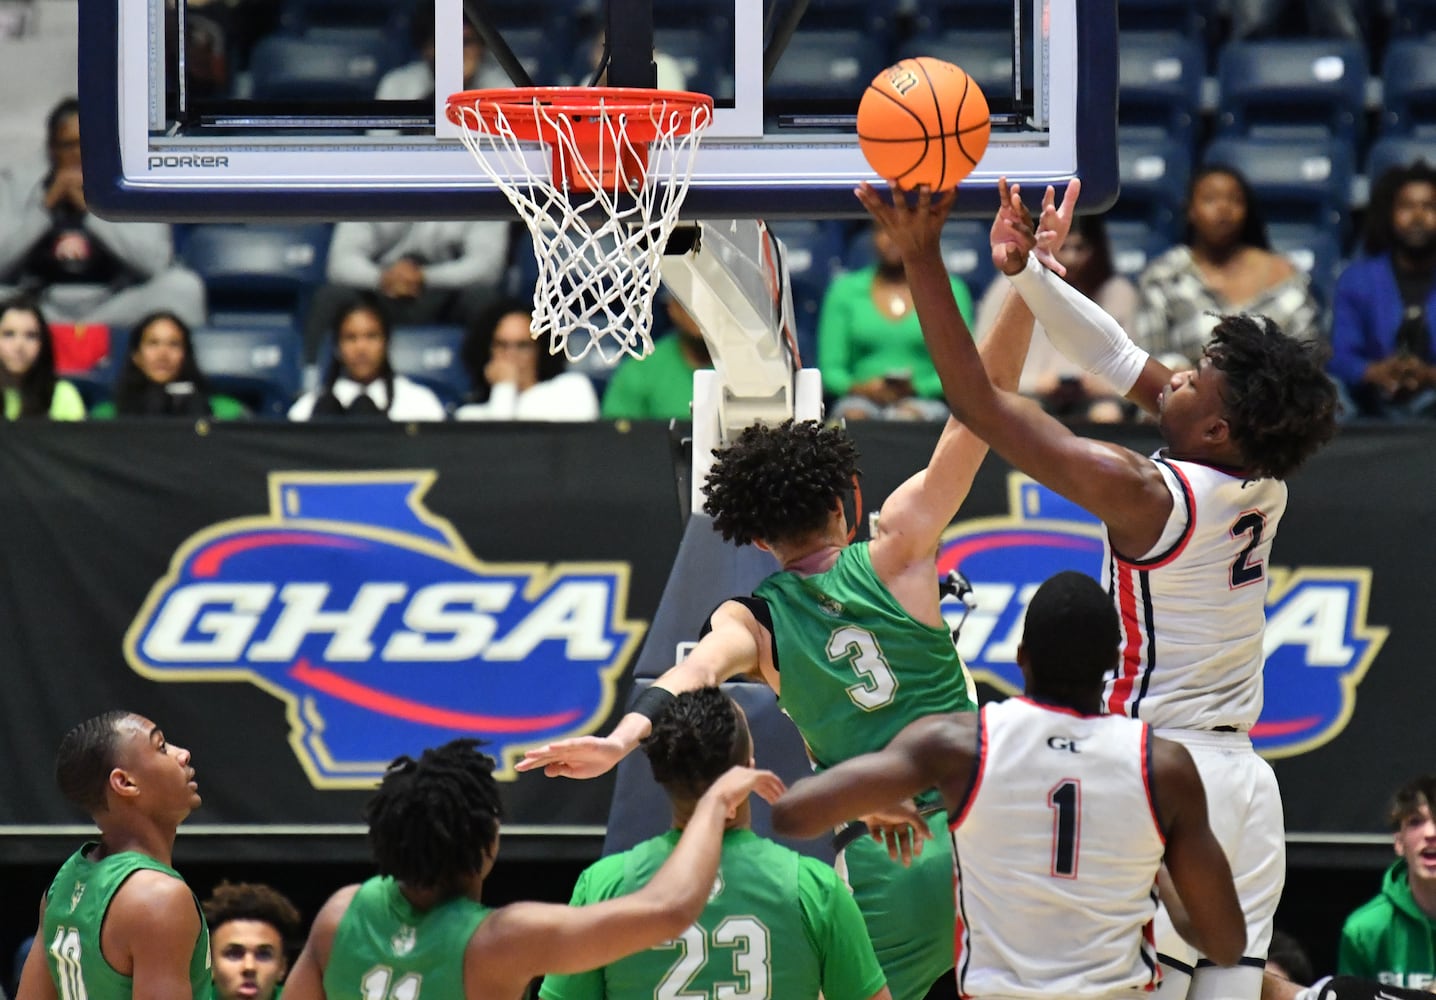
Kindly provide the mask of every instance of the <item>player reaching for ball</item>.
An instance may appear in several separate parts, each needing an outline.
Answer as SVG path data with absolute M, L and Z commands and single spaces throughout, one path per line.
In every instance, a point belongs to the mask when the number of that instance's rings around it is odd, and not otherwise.
M 879 176 L 911 189 L 923 185 L 938 191 L 955 188 L 971 171 L 984 154 L 990 137 L 990 114 L 985 95 L 967 73 L 955 65 L 930 57 L 905 58 L 876 76 L 860 100 L 856 123 L 860 150 Z
M 1032 402 L 990 382 L 949 290 L 937 240 L 953 198 L 919 191 L 914 205 L 900 188 L 891 201 L 864 184 L 858 199 L 899 243 L 926 341 L 954 414 L 1011 464 L 1096 515 L 1107 528 L 1103 581 L 1118 606 L 1123 658 L 1105 686 L 1104 709 L 1149 722 L 1159 735 L 1185 744 L 1196 762 L 1211 800 L 1221 803 L 1212 824 L 1233 869 L 1249 933 L 1240 966 L 1224 970 L 1202 964 L 1200 955 L 1159 920 L 1158 947 L 1167 970 L 1161 994 L 1165 1000 L 1191 993 L 1206 1000 L 1255 1000 L 1285 873 L 1284 827 L 1279 792 L 1273 771 L 1253 750 L 1248 733 L 1261 711 L 1267 561 L 1287 500 L 1286 478 L 1335 433 L 1336 397 L 1313 346 L 1289 337 L 1263 317 L 1223 316 L 1197 370 L 1174 374 L 1129 341 L 1115 321 L 1035 259 L 1036 237 L 1016 195 L 1002 183 L 1000 220 L 993 230 L 993 259 L 1021 293 L 1058 349 L 1154 415 L 1167 445 L 1150 458 L 1109 443 L 1080 437 Z

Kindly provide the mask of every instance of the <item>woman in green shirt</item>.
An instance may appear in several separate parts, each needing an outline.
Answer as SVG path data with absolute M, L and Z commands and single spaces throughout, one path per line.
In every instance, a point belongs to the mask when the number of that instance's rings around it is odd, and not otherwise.
M 35 417 L 57 420 L 83 420 L 85 415 L 84 404 L 75 386 L 56 377 L 53 343 L 48 325 L 33 299 L 21 295 L 0 305 L 0 387 L 3 391 L 3 417 L 6 421 Z
M 191 331 L 179 317 L 170 312 L 156 312 L 142 319 L 130 332 L 126 361 L 116 381 L 113 401 L 100 404 L 91 411 L 91 417 L 99 419 L 123 416 L 243 418 L 249 416 L 249 410 L 232 397 L 211 393 L 194 355 Z

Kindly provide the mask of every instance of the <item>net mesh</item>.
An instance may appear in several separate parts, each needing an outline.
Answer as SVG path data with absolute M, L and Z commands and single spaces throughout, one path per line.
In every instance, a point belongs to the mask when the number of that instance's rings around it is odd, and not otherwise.
M 453 96 L 448 112 L 483 173 L 504 193 L 531 231 L 537 270 L 532 328 L 535 339 L 549 338 L 549 350 L 577 361 L 593 351 L 609 366 L 626 355 L 641 358 L 652 352 L 653 303 L 660 281 L 660 260 L 688 190 L 700 135 L 712 121 L 712 101 L 701 95 L 646 92 L 641 100 L 616 100 L 589 89 L 590 106 L 558 105 L 552 96 L 490 98 L 478 91 Z M 551 169 L 537 169 L 528 155 L 537 139 L 552 153 Z

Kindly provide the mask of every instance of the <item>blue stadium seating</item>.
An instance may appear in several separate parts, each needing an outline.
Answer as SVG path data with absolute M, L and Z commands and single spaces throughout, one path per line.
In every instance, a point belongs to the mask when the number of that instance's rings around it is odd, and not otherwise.
M 990 220 L 966 219 L 954 219 L 945 224 L 941 235 L 940 246 L 943 258 L 949 273 L 963 280 L 971 293 L 975 304 L 998 273 L 992 261 L 989 232 L 991 227 Z
M 1166 230 L 1155 228 L 1144 220 L 1121 220 L 1108 217 L 1105 222 L 1114 268 L 1120 273 L 1134 281 L 1152 260 L 1175 244 L 1178 235 Z
M 1120 194 L 1116 204 L 1109 212 L 1109 218 L 1125 220 L 1142 220 L 1160 231 L 1173 232 L 1183 211 L 1191 171 L 1192 151 L 1181 139 L 1150 138 L 1145 133 L 1131 134 L 1122 129 L 1119 141 Z
M 242 329 L 205 328 L 195 332 L 193 338 L 196 359 L 214 391 L 238 398 L 260 416 L 283 418 L 293 400 L 299 393 L 302 381 L 302 341 L 294 328 L 277 326 Z
M 1308 274 L 1315 295 L 1324 306 L 1330 307 L 1336 279 L 1343 265 L 1339 235 L 1329 227 L 1311 226 L 1296 224 L 1268 225 L 1268 236 L 1273 250 L 1286 255 L 1302 270 Z
M 390 37 L 357 33 L 351 37 L 296 37 L 272 35 L 260 40 L 252 52 L 249 68 L 252 84 L 251 96 L 256 100 L 298 100 L 321 101 L 368 100 L 372 98 L 380 77 L 397 63 L 398 55 Z
M 1127 31 L 1177 31 L 1194 38 L 1199 38 L 1209 25 L 1211 0 L 1118 0 L 1118 22 L 1122 29 L 1125 45 L 1125 36 Z
M 470 379 L 461 361 L 461 348 L 466 331 L 460 325 L 428 325 L 400 326 L 394 329 L 389 346 L 390 362 L 396 371 L 433 390 L 448 407 L 460 404 L 471 389 Z
M 764 90 L 769 101 L 816 101 L 829 100 L 849 102 L 854 106 L 873 77 L 891 62 L 886 39 L 878 39 L 866 32 L 855 30 L 826 29 L 801 31 L 794 35 L 787 49 L 779 60 Z
M 966 0 L 958 4 L 950 0 L 917 0 L 914 16 L 914 21 L 919 31 L 926 33 L 941 33 L 951 30 L 969 30 L 977 32 L 1000 30 L 1006 33 L 1004 44 L 1010 46 L 1013 17 L 1013 0 Z M 1025 17 L 1030 5 L 1026 5 L 1024 12 Z
M 1423 160 L 1429 165 L 1436 167 L 1436 135 L 1428 137 L 1404 136 L 1391 136 L 1378 139 L 1369 149 L 1366 160 L 1365 173 L 1370 183 L 1374 185 L 1385 172 L 1393 167 L 1404 166 Z
M 1290 222 L 1329 227 L 1340 226 L 1349 203 L 1354 166 L 1352 150 L 1347 143 L 1335 139 L 1287 140 L 1245 138 L 1220 138 L 1208 145 L 1202 162 L 1229 166 L 1241 173 L 1252 186 L 1268 223 Z
M 307 34 L 317 30 L 379 30 L 393 37 L 400 37 L 407 41 L 413 5 L 393 0 L 283 0 L 280 12 L 280 25 L 285 32 L 295 35 Z
M 1012 95 L 1012 52 L 1010 31 L 988 31 L 961 29 L 954 29 L 939 33 L 915 36 L 899 47 L 899 55 L 903 57 L 931 56 L 957 65 L 967 72 L 983 91 L 990 101 L 1002 95 Z
M 1436 137 L 1436 40 L 1426 39 L 1399 39 L 1391 43 L 1382 62 L 1383 100 L 1381 127 L 1383 135 L 1411 135 Z
M 1336 39 L 1290 39 L 1269 41 L 1228 43 L 1219 54 L 1217 77 L 1220 94 L 1218 129 L 1224 135 L 1245 135 L 1260 138 L 1305 138 L 1332 135 L 1351 143 L 1360 138 L 1363 128 L 1368 67 L 1364 49 L 1358 42 Z
M 1194 40 L 1168 32 L 1124 32 L 1119 47 L 1119 124 L 1122 128 L 1145 127 L 1164 135 L 1185 139 L 1189 144 L 1201 109 L 1201 93 L 1205 71 L 1203 50 Z
M 889 35 L 893 33 L 906 5 L 906 0 L 819 0 L 811 5 L 798 30 L 800 32 L 811 30 L 819 24 L 826 28 L 854 29 L 877 35 Z M 974 6 L 974 0 L 965 0 L 964 7 Z
M 804 364 L 810 367 L 816 367 L 816 332 L 818 315 L 823 297 L 833 276 L 842 265 L 844 242 L 840 224 L 833 221 L 773 220 L 768 223 L 769 230 L 783 242 L 792 290 L 800 353 Z
M 203 279 L 209 294 L 210 322 L 224 325 L 266 323 L 301 325 L 313 289 L 323 280 L 331 230 L 329 223 L 288 226 L 253 224 L 205 224 L 189 227 L 178 247 L 178 256 Z

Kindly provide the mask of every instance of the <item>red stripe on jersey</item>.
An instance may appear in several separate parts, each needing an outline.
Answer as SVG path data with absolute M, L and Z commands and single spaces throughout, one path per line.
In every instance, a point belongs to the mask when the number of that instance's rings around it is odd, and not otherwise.
M 957 816 L 949 820 L 949 831 L 954 832 L 962 823 L 969 813 L 978 795 L 982 783 L 987 757 L 988 737 L 986 712 L 985 707 L 978 712 L 979 732 L 978 758 L 975 764 L 975 773 L 966 800 Z
M 1195 494 L 1185 474 L 1173 462 L 1163 461 L 1162 464 L 1171 470 L 1178 479 L 1184 494 L 1183 499 L 1187 514 L 1187 523 L 1176 543 L 1163 554 L 1153 559 L 1136 559 L 1124 557 L 1113 548 L 1112 553 L 1119 563 L 1148 570 L 1160 568 L 1168 565 L 1181 555 L 1194 534 L 1196 523 L 1196 501 Z
M 1157 952 L 1155 943 L 1154 924 L 1151 919 L 1144 924 L 1142 933 L 1145 946 L 1144 950 L 1151 959 L 1152 974 L 1147 983 L 1143 985 L 1144 992 L 1154 992 L 1162 981 L 1161 966 L 1157 958 Z
M 1141 773 L 1148 803 L 1155 829 L 1161 842 L 1165 844 L 1166 840 L 1162 825 L 1158 814 L 1152 787 L 1152 777 L 1150 771 L 1150 742 L 1152 738 L 1149 727 L 1146 723 L 1142 723 L 1139 742 L 1141 762 Z
M 1114 682 L 1107 706 L 1109 714 L 1126 714 L 1126 708 L 1141 667 L 1141 654 L 1143 639 L 1137 611 L 1133 569 L 1119 559 L 1116 564 L 1119 610 L 1124 639 L 1121 674 Z

